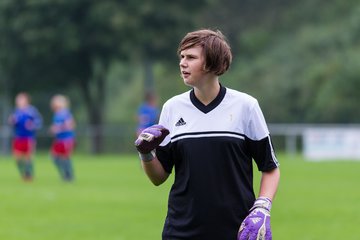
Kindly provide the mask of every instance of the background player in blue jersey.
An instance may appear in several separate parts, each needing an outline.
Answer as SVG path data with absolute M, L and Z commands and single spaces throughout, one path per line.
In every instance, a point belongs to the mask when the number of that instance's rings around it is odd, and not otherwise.
M 58 170 L 63 180 L 68 181 L 72 181 L 74 177 L 73 166 L 72 167 L 71 155 L 73 151 L 75 143 L 75 135 L 74 131 L 75 127 L 75 122 L 69 108 L 69 102 L 68 98 L 62 95 L 55 95 L 51 100 L 51 109 L 54 111 L 53 122 L 50 128 L 51 133 L 53 133 L 55 137 L 51 149 L 52 154 L 54 163 Z
M 139 107 L 137 115 L 138 119 L 137 134 L 138 135 L 145 129 L 157 123 L 158 122 L 159 112 L 157 105 L 157 101 L 156 96 L 153 92 L 147 92 L 145 95 L 145 100 L 143 104 Z
M 9 118 L 9 124 L 13 126 L 14 130 L 14 137 L 12 146 L 13 150 L 13 154 L 16 160 L 17 166 L 21 176 L 25 181 L 31 181 L 33 178 L 33 165 L 32 156 L 35 149 L 36 142 L 35 139 L 35 134 L 36 130 L 40 129 L 42 125 L 42 118 L 40 114 L 36 108 L 30 104 L 30 96 L 26 93 L 20 93 L 16 96 L 15 103 L 16 107 L 14 111 Z
M 178 51 L 180 59 L 180 70 L 184 83 L 193 89 L 172 98 L 164 104 L 160 117 L 159 125 L 152 126 L 142 131 L 135 143 L 145 172 L 155 185 L 159 185 L 166 181 L 170 173 L 175 169 L 175 179 L 169 195 L 168 211 L 162 235 L 163 240 L 221 240 L 272 240 L 270 225 L 270 210 L 278 185 L 280 173 L 268 130 L 264 117 L 256 99 L 244 93 L 224 87 L 219 83 L 219 77 L 228 70 L 232 59 L 230 47 L 220 31 L 200 30 L 187 34 L 180 43 Z M 253 186 L 253 160 L 262 174 L 259 195 L 255 197 Z

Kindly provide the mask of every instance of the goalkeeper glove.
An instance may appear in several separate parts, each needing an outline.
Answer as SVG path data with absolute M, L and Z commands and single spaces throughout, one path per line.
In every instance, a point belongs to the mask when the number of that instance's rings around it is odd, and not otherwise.
M 270 224 L 270 212 L 272 203 L 270 199 L 265 197 L 259 197 L 255 202 L 253 206 L 250 211 L 249 215 L 245 218 L 240 227 L 238 235 L 238 240 L 272 240 L 272 236 Z
M 147 128 L 142 131 L 135 142 L 135 145 L 139 153 L 141 160 L 145 161 L 149 161 L 153 160 L 154 156 L 154 154 L 153 150 L 159 146 L 160 144 L 169 133 L 169 130 L 160 125 L 154 125 L 152 126 Z

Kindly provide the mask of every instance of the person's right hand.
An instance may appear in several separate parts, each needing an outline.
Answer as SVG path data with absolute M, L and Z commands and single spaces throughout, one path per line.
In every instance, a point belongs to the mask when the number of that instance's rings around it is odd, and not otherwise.
M 35 129 L 35 125 L 33 121 L 31 120 L 26 120 L 25 124 L 25 128 L 30 131 L 33 131 Z
M 147 128 L 142 131 L 139 135 L 135 142 L 135 145 L 139 153 L 143 154 L 147 154 L 149 153 L 159 146 L 166 136 L 170 133 L 168 129 L 167 129 L 161 125 L 154 125 L 152 126 Z

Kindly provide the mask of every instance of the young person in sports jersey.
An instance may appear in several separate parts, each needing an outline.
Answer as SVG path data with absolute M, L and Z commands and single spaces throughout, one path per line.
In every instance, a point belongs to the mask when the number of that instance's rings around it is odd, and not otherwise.
M 156 186 L 166 181 L 171 173 L 175 170 L 175 179 L 170 192 L 167 215 L 161 239 L 168 240 L 186 239 L 193 240 L 237 240 L 272 239 L 270 224 L 270 211 L 273 199 L 277 190 L 280 174 L 267 126 L 257 100 L 247 94 L 227 88 L 220 84 L 219 77 L 228 70 L 232 59 L 231 49 L 220 31 L 200 30 L 186 34 L 180 43 L 178 50 L 180 58 L 180 70 L 184 83 L 193 89 L 170 99 L 163 105 L 159 125 L 155 125 L 143 130 L 135 142 L 145 173 Z M 253 186 L 253 159 L 262 175 L 258 198 L 255 197 Z
M 32 156 L 34 152 L 36 143 L 35 134 L 37 130 L 41 128 L 42 124 L 42 118 L 40 114 L 36 108 L 30 104 L 30 96 L 26 93 L 19 93 L 15 99 L 15 103 L 16 107 L 14 111 L 9 118 L 9 124 L 13 126 L 14 130 L 14 137 L 12 146 L 13 150 L 13 154 L 16 160 L 17 167 L 21 176 L 24 181 L 32 181 L 34 173 Z
M 62 95 L 54 95 L 51 100 L 51 109 L 54 111 L 53 122 L 50 128 L 51 133 L 55 136 L 51 149 L 51 151 L 54 163 L 58 170 L 62 179 L 65 181 L 72 181 L 74 178 L 74 173 L 72 164 L 71 155 L 73 151 L 75 143 L 75 122 L 69 108 L 69 102 L 68 98 Z
M 145 95 L 145 100 L 143 104 L 139 107 L 137 115 L 138 121 L 137 132 L 137 136 L 145 129 L 157 123 L 159 115 L 159 112 L 156 101 L 156 95 L 152 92 L 147 92 Z

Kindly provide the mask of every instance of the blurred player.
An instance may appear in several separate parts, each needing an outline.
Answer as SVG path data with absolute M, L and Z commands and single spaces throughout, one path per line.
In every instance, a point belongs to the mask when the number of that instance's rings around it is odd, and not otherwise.
M 270 224 L 270 208 L 278 186 L 280 174 L 266 123 L 261 110 L 256 99 L 246 94 L 222 86 L 219 82 L 219 76 L 228 71 L 232 58 L 230 47 L 220 31 L 200 30 L 187 34 L 180 43 L 179 50 L 181 75 L 186 85 L 191 86 L 192 90 L 172 98 L 165 103 L 162 110 L 159 123 L 142 131 L 135 143 L 145 172 L 155 185 L 159 185 L 166 181 L 170 173 L 175 169 L 175 180 L 169 195 L 168 211 L 162 235 L 164 240 L 183 239 L 194 240 L 238 240 L 272 239 Z M 262 174 L 259 196 L 256 200 L 253 186 L 253 159 Z
M 137 135 L 138 135 L 145 129 L 157 123 L 159 114 L 159 112 L 156 101 L 156 97 L 154 93 L 152 92 L 147 92 L 145 95 L 145 102 L 139 107 L 138 112 L 138 120 Z
M 69 109 L 69 102 L 68 98 L 62 95 L 55 95 L 51 100 L 51 108 L 54 113 L 53 122 L 50 128 L 51 133 L 54 134 L 55 138 L 51 148 L 51 151 L 54 163 L 58 170 L 61 176 L 64 181 L 72 181 L 74 178 L 73 165 L 72 167 L 71 155 L 73 151 L 75 143 L 75 136 L 74 132 L 75 126 L 75 122 L 73 117 Z
M 9 118 L 9 124 L 13 126 L 14 130 L 13 149 L 13 154 L 16 160 L 17 165 L 19 172 L 21 176 L 24 181 L 32 181 L 34 173 L 32 156 L 34 152 L 36 143 L 35 136 L 36 130 L 40 129 L 42 125 L 42 118 L 40 114 L 36 108 L 30 104 L 30 96 L 26 93 L 19 93 L 16 97 L 15 102 L 16 108 Z

